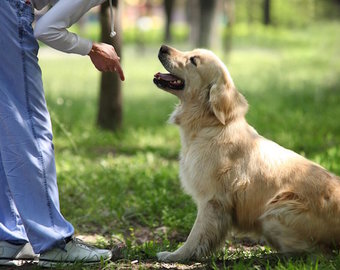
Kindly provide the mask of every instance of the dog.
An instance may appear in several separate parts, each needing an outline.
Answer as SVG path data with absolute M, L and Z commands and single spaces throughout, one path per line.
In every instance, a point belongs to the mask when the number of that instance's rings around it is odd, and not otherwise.
M 202 49 L 185 52 L 163 45 L 160 49 L 158 59 L 169 73 L 156 73 L 153 80 L 159 88 L 177 96 L 181 100 L 170 117 L 170 122 L 179 126 L 181 140 L 180 163 L 180 177 L 183 188 L 195 201 L 198 211 L 195 223 L 185 243 L 174 252 L 161 252 L 157 254 L 158 260 L 168 262 L 201 259 L 209 255 L 224 244 L 231 231 L 258 236 L 279 252 L 288 253 L 312 252 L 320 249 L 338 247 L 340 243 L 340 179 L 317 164 L 259 135 L 255 129 L 248 124 L 245 117 L 249 105 L 242 94 L 238 92 L 226 67 L 219 58 L 210 51 Z

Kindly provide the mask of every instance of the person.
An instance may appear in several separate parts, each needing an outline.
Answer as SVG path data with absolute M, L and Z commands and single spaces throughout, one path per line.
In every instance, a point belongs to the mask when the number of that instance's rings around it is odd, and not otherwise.
M 0 265 L 18 265 L 31 260 L 36 260 L 39 253 L 39 264 L 47 267 L 59 264 L 70 264 L 81 261 L 86 264 L 96 263 L 111 259 L 111 252 L 107 250 L 96 249 L 87 245 L 74 237 L 74 228 L 62 215 L 60 211 L 51 123 L 45 100 L 41 72 L 38 63 L 38 44 L 37 39 L 58 50 L 68 53 L 72 53 L 89 56 L 94 66 L 101 71 L 117 72 L 123 81 L 124 74 L 120 64 L 120 59 L 111 45 L 90 41 L 68 31 L 67 28 L 79 20 L 81 16 L 93 7 L 102 4 L 104 0 L 0 0 L 0 7 Z M 36 23 L 33 31 L 32 24 L 34 17 L 34 8 L 40 9 L 48 5 L 53 5 Z

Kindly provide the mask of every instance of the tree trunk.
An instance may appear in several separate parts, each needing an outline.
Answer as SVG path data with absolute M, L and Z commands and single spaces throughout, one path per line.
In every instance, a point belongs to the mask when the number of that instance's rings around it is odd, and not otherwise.
M 187 0 L 186 3 L 186 13 L 187 21 L 190 26 L 189 38 L 189 42 L 194 46 L 196 46 L 199 34 L 199 28 L 200 14 L 199 5 L 197 4 L 197 0 Z
M 197 43 L 197 47 L 206 47 L 206 48 L 210 47 L 212 35 L 211 36 L 212 31 L 212 27 L 214 16 L 216 10 L 216 6 L 217 0 L 201 0 L 199 1 L 200 9 L 200 13 L 199 30 L 199 34 Z
M 225 3 L 225 10 L 227 17 L 227 23 L 225 31 L 225 35 L 223 44 L 224 49 L 226 52 L 230 52 L 232 48 L 232 41 L 233 31 L 233 27 L 235 20 L 235 0 L 227 0 Z
M 165 27 L 165 41 L 167 42 L 171 42 L 172 38 L 171 33 L 171 28 L 172 16 L 174 4 L 174 0 L 164 0 L 164 6 L 166 18 Z
M 263 19 L 263 21 L 264 25 L 268 25 L 271 24 L 270 10 L 270 6 L 271 2 L 270 0 L 264 0 L 263 5 L 263 13 L 264 11 L 263 16 L 264 14 Z
M 247 14 L 247 21 L 250 26 L 254 21 L 254 2 L 252 1 L 248 1 L 246 6 Z
M 97 124 L 102 128 L 112 130 L 116 130 L 120 128 L 122 123 L 122 103 L 121 82 L 117 73 L 107 72 L 101 74 L 100 94 L 99 101 L 99 109 L 98 113 Z M 118 55 L 121 57 L 121 51 L 122 39 L 121 34 L 120 13 L 118 10 L 118 0 L 113 0 L 113 4 L 116 8 L 115 17 L 115 30 L 118 34 L 113 38 L 110 37 L 110 25 L 109 6 L 107 2 L 102 5 L 100 11 L 101 35 L 101 42 L 107 43 L 113 45 Z

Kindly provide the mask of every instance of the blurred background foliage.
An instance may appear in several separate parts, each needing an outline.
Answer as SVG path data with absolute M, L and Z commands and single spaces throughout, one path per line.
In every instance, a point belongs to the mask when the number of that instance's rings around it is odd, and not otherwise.
M 167 1 L 157 0 L 125 0 L 119 2 L 119 8 L 123 10 L 121 19 L 124 33 L 124 44 L 162 43 L 165 39 L 165 32 L 167 21 L 167 15 L 171 16 L 169 20 L 171 33 L 167 41 L 180 42 L 194 42 L 192 46 L 196 45 L 192 36 L 200 26 L 199 22 L 211 7 L 213 11 L 208 19 L 212 25 L 212 30 L 209 38 L 214 40 L 206 47 L 222 45 L 220 43 L 224 40 L 231 25 L 237 28 L 232 34 L 237 36 L 244 35 L 245 29 L 252 29 L 261 25 L 265 25 L 277 28 L 304 28 L 315 23 L 321 23 L 327 21 L 337 21 L 340 17 L 340 0 L 214 0 L 210 1 L 198 0 L 171 0 Z M 100 27 L 97 14 L 98 8 L 95 8 L 83 18 L 80 23 L 74 26 L 73 29 L 94 40 L 100 40 Z M 167 14 L 166 9 L 166 2 L 170 2 L 171 12 Z M 208 8 L 201 14 L 199 8 L 205 4 Z

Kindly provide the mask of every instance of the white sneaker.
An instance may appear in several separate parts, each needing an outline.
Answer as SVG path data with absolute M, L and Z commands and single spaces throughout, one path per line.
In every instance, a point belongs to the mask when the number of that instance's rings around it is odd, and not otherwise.
M 73 264 L 78 263 L 86 265 L 96 264 L 110 260 L 112 256 L 111 250 L 98 249 L 90 246 L 86 244 L 80 240 L 76 238 L 72 238 L 72 240 L 67 243 L 64 249 L 56 248 L 40 254 L 39 262 L 38 265 L 45 267 L 53 267 L 59 265 L 69 265 Z
M 30 243 L 28 243 L 20 245 L 15 245 L 5 241 L 0 241 L 0 265 L 13 266 L 20 266 L 26 263 L 32 263 L 39 257 L 34 252 Z

